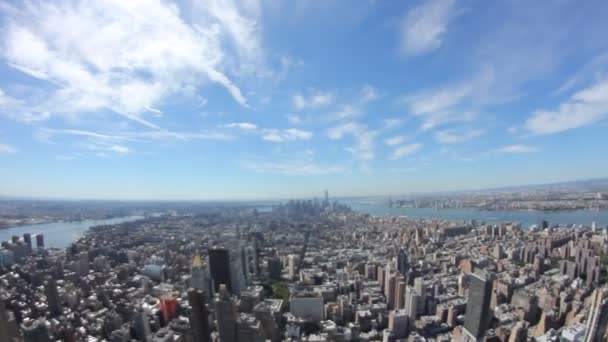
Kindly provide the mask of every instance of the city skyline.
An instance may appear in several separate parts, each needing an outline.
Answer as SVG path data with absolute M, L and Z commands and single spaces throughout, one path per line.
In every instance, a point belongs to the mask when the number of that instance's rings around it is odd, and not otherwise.
M 215 200 L 319 197 L 325 188 L 334 196 L 362 196 L 469 190 L 607 177 L 608 161 L 600 155 L 608 146 L 605 133 L 608 114 L 608 42 L 603 38 L 608 4 L 599 0 L 580 4 L 570 1 L 488 3 L 459 0 L 437 0 L 400 3 L 328 1 L 322 3 L 237 1 L 68 2 L 57 0 L 18 5 L 0 1 L 0 196 L 93 199 Z

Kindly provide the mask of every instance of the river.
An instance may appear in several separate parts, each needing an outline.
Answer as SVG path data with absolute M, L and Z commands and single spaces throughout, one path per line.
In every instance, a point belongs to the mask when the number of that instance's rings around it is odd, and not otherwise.
M 486 222 L 519 222 L 526 228 L 543 220 L 547 221 L 551 224 L 579 224 L 590 225 L 595 221 L 597 225 L 602 226 L 608 225 L 608 211 L 518 211 L 498 210 L 494 211 L 480 210 L 454 209 L 441 209 L 437 210 L 430 208 L 390 208 L 383 203 L 358 201 L 352 201 L 348 203 L 354 211 L 365 213 L 375 216 L 405 216 L 417 218 L 434 218 L 457 221 L 468 220 L 476 220 Z
M 62 248 L 66 247 L 83 235 L 83 233 L 93 226 L 108 224 L 114 224 L 142 219 L 144 216 L 129 216 L 116 218 L 99 220 L 86 220 L 75 222 L 59 222 L 18 226 L 5 229 L 0 229 L 0 241 L 5 241 L 10 240 L 12 236 L 23 236 L 24 233 L 37 234 L 42 233 L 44 236 L 45 247 L 51 247 Z M 36 239 L 32 239 L 34 244 Z
M 435 218 L 456 221 L 471 220 L 473 219 L 486 222 L 519 222 L 526 228 L 542 220 L 546 220 L 551 224 L 582 224 L 589 225 L 594 221 L 601 227 L 608 225 L 608 211 L 560 211 L 556 212 L 538 211 L 492 211 L 457 209 L 445 209 L 437 210 L 430 208 L 390 208 L 384 203 L 379 202 L 350 200 L 345 202 L 356 212 L 365 213 L 376 216 L 405 216 L 417 218 Z M 89 227 L 98 225 L 122 223 L 143 218 L 142 216 L 130 216 L 103 220 L 88 220 L 77 222 L 59 222 L 44 224 L 38 224 L 13 227 L 6 229 L 0 229 L 0 241 L 10 240 L 13 235 L 21 236 L 25 233 L 36 234 L 40 233 L 44 234 L 46 247 L 64 248 L 79 238 Z

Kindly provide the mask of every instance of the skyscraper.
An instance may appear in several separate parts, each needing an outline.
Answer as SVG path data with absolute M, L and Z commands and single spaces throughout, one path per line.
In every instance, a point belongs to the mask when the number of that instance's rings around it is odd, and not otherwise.
M 60 316 L 61 312 L 61 304 L 55 279 L 52 276 L 48 275 L 45 278 L 45 284 L 44 282 L 45 289 L 45 293 L 47 300 L 49 311 L 52 317 Z
M 8 321 L 8 314 L 6 310 L 3 298 L 0 295 L 0 342 L 8 342 L 10 341 Z
M 492 316 L 490 306 L 493 282 L 491 274 L 471 273 L 469 283 L 469 296 L 466 309 L 463 337 L 463 342 L 476 341 L 482 340 L 486 330 L 490 327 L 490 322 Z
M 190 323 L 194 338 L 194 342 L 211 342 L 207 308 L 206 307 L 204 293 L 196 289 L 192 288 L 188 292 L 188 297 L 189 303 L 192 308 Z
M 205 263 L 199 253 L 197 252 L 193 259 L 192 263 L 191 272 L 191 286 L 194 288 L 207 294 L 211 293 L 210 289 L 210 285 L 207 268 Z
M 405 307 L 405 311 L 409 319 L 409 326 L 414 328 L 415 324 L 418 307 L 419 295 L 413 287 L 408 285 L 406 288 Z M 409 329 L 413 331 L 413 328 Z
M 147 314 L 141 308 L 134 317 L 134 324 L 136 336 L 140 341 L 145 342 L 150 341 L 151 337 L 151 329 Z
M 397 256 L 397 267 L 400 274 L 406 276 L 409 267 L 408 262 L 408 257 L 404 249 L 402 248 L 401 248 Z
M 226 285 L 222 283 L 219 288 L 214 301 L 215 305 L 215 313 L 217 322 L 217 326 L 221 342 L 236 342 L 236 306 L 227 289 Z
M 600 341 L 604 341 L 608 339 L 607 333 L 608 321 L 608 288 L 604 287 L 595 289 L 591 297 L 591 304 L 587 318 L 586 326 L 586 330 L 584 342 Z
M 44 238 L 43 234 L 37 234 L 36 237 L 36 242 L 37 248 L 44 248 Z
M 227 289 L 232 289 L 231 273 L 230 262 L 230 256 L 228 250 L 223 248 L 213 248 L 209 250 L 209 262 L 210 274 L 212 279 L 214 291 L 218 292 L 221 284 L 225 284 Z
M 26 244 L 27 244 L 28 248 L 28 253 L 31 253 L 32 251 L 32 245 L 31 234 L 27 233 L 23 234 L 23 239 Z

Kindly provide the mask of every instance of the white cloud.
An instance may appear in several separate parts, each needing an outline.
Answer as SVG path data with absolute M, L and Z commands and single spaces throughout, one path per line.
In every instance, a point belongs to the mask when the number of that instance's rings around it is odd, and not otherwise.
M 375 157 L 374 150 L 374 142 L 377 132 L 368 130 L 367 126 L 354 122 L 348 122 L 331 128 L 327 130 L 327 136 L 333 140 L 338 140 L 350 134 L 356 140 L 356 144 L 345 149 L 356 158 L 363 162 L 371 160 Z
M 110 110 L 152 127 L 156 127 L 144 118 L 145 112 L 155 112 L 164 99 L 171 95 L 212 82 L 223 86 L 239 104 L 246 106 L 247 100 L 225 71 L 227 65 L 250 69 L 252 65 L 260 65 L 263 55 L 255 18 L 256 11 L 232 1 L 211 1 L 195 2 L 197 15 L 192 26 L 184 20 L 177 5 L 160 0 L 144 1 L 120 1 L 116 0 L 63 2 L 38 0 L 30 2 L 16 10 L 6 11 L 7 25 L 1 36 L 2 43 L 0 54 L 7 64 L 35 78 L 48 82 L 53 87 L 45 87 L 46 100 L 24 99 L 28 103 L 20 108 L 23 121 L 42 120 L 57 113 L 70 115 L 105 110 Z M 205 21 L 196 21 L 204 16 Z M 257 3 L 253 0 L 246 4 Z
M 241 165 L 245 168 L 254 172 L 295 176 L 314 176 L 319 175 L 334 174 L 342 172 L 341 168 L 337 166 L 325 166 L 307 161 L 295 160 L 282 160 L 278 161 L 250 161 L 242 162 Z
M 334 119 L 338 120 L 341 119 L 348 119 L 353 118 L 359 116 L 363 113 L 362 109 L 358 106 L 354 106 L 349 104 L 344 104 L 346 105 L 342 105 L 331 115 L 333 120 Z
M 337 140 L 343 138 L 345 135 L 350 134 L 355 135 L 365 130 L 364 126 L 358 123 L 354 122 L 347 122 L 349 123 L 342 124 L 331 128 L 327 130 L 327 134 L 329 138 L 333 140 Z
M 384 140 L 384 143 L 388 146 L 396 146 L 402 144 L 405 140 L 406 142 L 406 137 L 404 136 L 394 136 Z
M 495 73 L 493 68 L 490 67 L 481 69 L 477 75 L 471 79 L 442 86 L 436 88 L 423 90 L 404 98 L 405 103 L 412 114 L 421 118 L 422 122 L 421 129 L 426 130 L 448 123 L 461 122 L 471 122 L 477 118 L 477 111 L 483 106 L 501 101 L 489 90 L 495 81 Z
M 275 142 L 283 142 L 301 140 L 308 140 L 313 137 L 313 133 L 308 131 L 307 131 L 292 128 L 283 130 L 275 129 L 266 129 L 262 131 L 262 139 L 266 141 Z
M 457 133 L 453 130 L 446 130 L 438 131 L 434 133 L 435 139 L 441 143 L 452 144 L 465 142 L 476 138 L 482 135 L 484 131 L 480 129 L 474 129 L 461 133 Z
M 247 122 L 233 122 L 235 123 L 230 123 L 222 125 L 221 127 L 230 128 L 236 128 L 244 130 L 255 130 L 257 129 L 257 125 Z
M 288 122 L 291 124 L 297 125 L 301 123 L 302 121 L 302 119 L 296 114 L 288 114 L 287 117 Z
M 525 128 L 535 134 L 552 134 L 589 125 L 608 118 L 608 80 L 603 80 L 572 95 L 569 100 L 561 104 L 557 110 L 553 111 L 540 110 L 534 112 L 530 118 L 525 122 Z
M 113 145 L 108 148 L 109 151 L 115 152 L 119 154 L 126 154 L 130 152 L 130 150 L 128 147 L 121 145 Z
M 494 152 L 499 153 L 519 154 L 520 153 L 530 153 L 539 151 L 540 150 L 536 147 L 531 146 L 522 144 L 515 144 L 513 145 L 505 146 L 494 150 Z
M 16 153 L 16 149 L 15 148 L 11 146 L 6 144 L 0 143 L 0 153 L 9 153 L 11 154 Z
M 376 100 L 380 97 L 380 95 L 377 89 L 370 85 L 366 85 L 362 88 L 361 92 L 360 97 L 361 102 L 365 103 Z
M 454 16 L 454 12 L 453 7 L 456 0 L 428 0 L 417 6 L 409 10 L 402 22 L 400 27 L 401 31 L 401 49 L 404 54 L 415 55 L 426 53 L 440 47 L 449 23 Z
M 396 148 L 391 155 L 390 159 L 392 160 L 396 160 L 401 158 L 405 156 L 413 154 L 417 152 L 421 149 L 423 145 L 420 143 L 411 143 L 413 144 L 409 144 L 401 146 Z
M 398 127 L 403 124 L 404 120 L 402 119 L 394 118 L 390 118 L 388 119 L 384 119 L 383 122 L 384 127 L 388 129 Z
M 298 93 L 292 96 L 292 100 L 294 105 L 297 110 L 314 109 L 328 106 L 333 103 L 334 99 L 333 93 L 329 92 L 323 92 L 312 90 L 309 95 L 305 95 Z

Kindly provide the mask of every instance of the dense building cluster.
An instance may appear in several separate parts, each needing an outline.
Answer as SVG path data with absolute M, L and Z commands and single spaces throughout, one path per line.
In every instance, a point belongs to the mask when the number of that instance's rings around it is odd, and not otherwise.
M 492 224 L 397 217 L 375 217 L 351 212 L 347 207 L 328 201 L 327 196 L 324 201 L 290 202 L 266 212 L 234 208 L 201 214 L 155 217 L 127 223 L 96 227 L 65 250 L 44 248 L 44 237 L 23 236 L 4 243 L 0 252 L 0 341 L 136 341 L 231 342 L 262 341 L 507 341 L 608 341 L 607 232 L 599 226 L 543 226 L 527 231 L 515 223 Z

